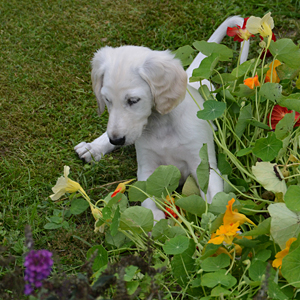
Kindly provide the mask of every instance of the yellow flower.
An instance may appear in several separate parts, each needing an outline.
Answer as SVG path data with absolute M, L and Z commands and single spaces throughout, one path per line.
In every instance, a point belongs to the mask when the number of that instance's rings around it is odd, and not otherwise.
M 248 86 L 249 88 L 254 89 L 254 87 L 260 86 L 259 80 L 258 79 L 258 75 L 253 76 L 255 77 L 250 77 L 244 80 L 244 84 Z
M 276 69 L 277 66 L 281 65 L 281 63 L 280 61 L 276 59 L 269 65 L 269 69 L 266 74 L 265 81 L 265 82 L 278 83 L 280 82 L 280 78 L 278 76 Z
M 265 48 L 268 48 L 272 39 L 272 30 L 274 27 L 274 22 L 272 17 L 271 16 L 271 12 L 269 12 L 262 18 L 251 16 L 248 20 L 246 26 L 247 29 L 250 33 L 255 34 L 259 33 L 262 37 L 267 37 L 268 39 L 267 47 Z
M 102 210 L 96 207 L 93 207 L 90 203 L 90 208 L 93 215 L 96 221 L 101 218 L 103 217 L 102 212 Z
M 120 183 L 115 190 L 111 196 L 112 197 L 116 196 L 117 193 L 124 193 L 126 189 L 126 184 L 127 184 L 133 181 L 135 179 L 131 179 L 131 180 L 124 182 Z
M 239 226 L 239 222 L 235 222 L 237 223 L 226 224 L 220 226 L 219 229 L 217 229 L 216 233 L 212 234 L 211 238 L 208 242 L 208 243 L 212 243 L 218 245 L 224 242 L 229 245 L 231 245 L 234 238 L 235 237 L 239 234 L 238 233 L 240 230 Z
M 255 225 L 253 222 L 244 215 L 237 212 L 237 209 L 233 211 L 232 208 L 232 206 L 235 201 L 235 200 L 233 197 L 228 203 L 227 207 L 223 220 L 224 225 L 230 224 L 234 223 L 239 222 L 240 225 L 244 224 L 246 222 Z
M 289 253 L 290 247 L 293 242 L 297 240 L 297 239 L 293 237 L 294 238 L 290 238 L 286 243 L 286 248 L 276 254 L 275 257 L 276 258 L 273 262 L 272 265 L 273 267 L 281 269 L 282 263 L 282 259 Z
M 62 176 L 57 180 L 56 184 L 52 189 L 52 191 L 55 193 L 49 197 L 53 200 L 57 200 L 67 192 L 69 193 L 73 193 L 79 191 L 77 190 L 82 190 L 80 184 L 68 178 L 70 167 L 68 166 L 64 166 L 64 176 Z

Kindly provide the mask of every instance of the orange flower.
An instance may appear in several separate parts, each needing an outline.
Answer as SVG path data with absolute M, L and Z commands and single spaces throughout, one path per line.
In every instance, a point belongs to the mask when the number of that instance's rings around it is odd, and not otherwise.
M 258 75 L 253 76 L 255 77 L 250 77 L 244 80 L 244 84 L 248 86 L 249 88 L 254 89 L 254 87 L 256 87 L 260 86 L 259 80 L 258 79 Z
M 130 180 L 119 184 L 111 196 L 112 197 L 116 196 L 117 193 L 124 193 L 126 189 L 126 185 L 134 180 L 135 179 L 132 179 Z
M 238 234 L 238 233 L 240 230 L 239 226 L 239 222 L 235 222 L 237 223 L 225 224 L 227 225 L 222 225 L 217 229 L 216 233 L 213 233 L 210 240 L 209 239 L 208 243 L 212 243 L 218 245 L 224 242 L 229 245 L 231 245 L 233 240 Z
M 280 82 L 280 79 L 277 74 L 276 69 L 277 66 L 281 65 L 281 63 L 280 61 L 276 59 L 269 65 L 269 69 L 266 74 L 265 81 L 265 82 L 278 83 Z
M 224 225 L 230 224 L 234 223 L 239 222 L 240 225 L 244 224 L 246 222 L 256 226 L 253 222 L 244 215 L 237 212 L 237 210 L 236 208 L 233 212 L 232 207 L 232 206 L 235 201 L 235 199 L 233 198 L 228 202 L 227 209 L 223 218 L 223 221 Z
M 286 243 L 286 248 L 276 254 L 275 257 L 276 258 L 273 262 L 272 265 L 273 267 L 281 269 L 282 263 L 282 259 L 289 253 L 290 247 L 293 242 L 297 240 L 297 239 L 293 237 L 294 238 L 290 238 Z
M 168 202 L 171 203 L 175 204 L 174 203 L 174 199 L 173 197 L 169 197 L 169 195 L 167 195 L 166 198 L 167 202 L 164 203 L 167 204 L 165 208 L 168 212 L 167 214 L 165 211 L 165 216 L 166 218 L 170 218 L 170 213 L 174 218 L 178 218 L 178 216 L 173 210 L 173 209 L 168 206 Z M 177 209 L 178 211 L 178 207 L 176 207 Z

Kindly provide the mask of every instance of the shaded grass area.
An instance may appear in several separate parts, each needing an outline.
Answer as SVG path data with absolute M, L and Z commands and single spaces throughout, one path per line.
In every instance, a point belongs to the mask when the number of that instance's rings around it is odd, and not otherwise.
M 93 233 L 93 220 L 89 212 L 72 219 L 72 225 L 69 229 L 52 231 L 43 229 L 47 219 L 60 204 L 50 203 L 49 196 L 57 178 L 62 174 L 64 164 L 71 167 L 71 178 L 80 182 L 94 200 L 98 200 L 104 194 L 113 189 L 115 185 L 102 186 L 108 183 L 135 177 L 136 167 L 134 146 L 127 147 L 105 157 L 100 162 L 93 165 L 84 165 L 75 155 L 73 147 L 81 141 L 91 141 L 105 131 L 107 119 L 107 112 L 100 118 L 96 112 L 96 104 L 90 82 L 90 61 L 95 51 L 104 45 L 117 46 L 129 44 L 146 46 L 156 50 L 175 49 L 181 46 L 191 44 L 196 40 L 207 39 L 221 22 L 231 15 L 239 14 L 244 17 L 251 15 L 262 16 L 271 9 L 275 21 L 277 37 L 290 37 L 296 42 L 300 40 L 300 26 L 299 1 L 200 1 L 175 0 L 171 1 L 109 1 L 84 1 L 74 0 L 37 1 L 13 0 L 0 3 L 1 28 L 0 83 L 0 217 L 0 242 L 7 246 L 13 254 L 19 255 L 23 254 L 24 228 L 25 224 L 31 224 L 37 248 L 45 248 L 58 251 L 63 257 L 63 263 L 70 265 L 70 269 L 79 265 L 83 260 L 89 244 L 93 245 L 101 242 L 101 238 Z M 225 43 L 231 43 L 230 39 L 226 38 Z

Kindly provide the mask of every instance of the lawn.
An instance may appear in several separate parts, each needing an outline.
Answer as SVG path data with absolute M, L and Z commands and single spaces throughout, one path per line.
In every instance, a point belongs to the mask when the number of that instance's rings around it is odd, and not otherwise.
M 300 2 L 296 0 L 270 1 L 228 1 L 196 1 L 178 0 L 164 1 L 144 0 L 112 1 L 108 0 L 96 1 L 62 0 L 42 1 L 13 0 L 0 2 L 1 25 L 0 30 L 0 67 L 0 244 L 3 248 L 3 256 L 10 254 L 16 257 L 16 265 L 21 266 L 26 252 L 24 231 L 25 225 L 30 224 L 36 249 L 47 249 L 54 252 L 64 272 L 74 275 L 86 260 L 87 251 L 93 246 L 103 244 L 103 235 L 94 233 L 94 220 L 92 214 L 88 211 L 78 215 L 72 215 L 64 227 L 53 229 L 44 228 L 51 218 L 63 211 L 68 200 L 56 204 L 48 198 L 57 179 L 63 172 L 64 164 L 71 167 L 70 177 L 81 184 L 92 200 L 100 199 L 114 190 L 120 181 L 137 177 L 134 146 L 125 147 L 105 156 L 99 163 L 85 164 L 74 154 L 73 147 L 82 141 L 90 142 L 105 131 L 108 116 L 106 111 L 100 118 L 97 114 L 97 106 L 91 86 L 90 75 L 90 62 L 95 51 L 103 46 L 142 45 L 157 50 L 174 50 L 185 45 L 192 45 L 195 40 L 207 40 L 221 22 L 231 15 L 262 17 L 266 12 L 271 11 L 276 26 L 274 30 L 277 38 L 291 38 L 296 44 L 300 42 Z M 238 46 L 227 36 L 223 42 L 233 49 Z M 252 45 L 250 57 L 257 55 L 257 47 Z M 7 270 L 0 266 L 0 280 Z M 114 262 L 115 258 L 112 253 L 109 258 Z M 124 255 L 135 252 L 128 250 Z

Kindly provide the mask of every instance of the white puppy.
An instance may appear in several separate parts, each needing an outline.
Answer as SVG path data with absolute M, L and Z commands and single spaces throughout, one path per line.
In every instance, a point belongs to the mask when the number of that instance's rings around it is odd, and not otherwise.
M 198 67 L 204 56 L 201 52 L 185 72 L 180 63 L 169 51 L 153 51 L 144 47 L 124 46 L 117 48 L 106 47 L 99 50 L 95 55 L 92 62 L 92 86 L 97 99 L 100 114 L 102 114 L 106 106 L 109 113 L 109 119 L 106 132 L 91 143 L 82 142 L 76 146 L 75 150 L 80 158 L 88 162 L 93 159 L 99 161 L 103 155 L 112 151 L 118 146 L 135 144 L 138 164 L 138 181 L 145 181 L 159 165 L 175 165 L 182 173 L 181 184 L 191 174 L 196 178 L 196 170 L 200 162 L 199 151 L 205 142 L 208 147 L 210 168 L 217 170 L 217 164 L 212 131 L 207 121 L 198 119 L 196 115 L 198 108 L 189 94 L 186 90 L 188 77 L 190 77 L 193 69 Z M 243 26 L 243 18 L 233 17 L 224 21 L 208 41 L 220 43 L 225 35 L 228 26 Z M 210 173 L 208 192 L 206 196 L 209 204 L 215 194 L 223 190 L 223 181 L 212 169 Z M 152 210 L 156 221 L 164 218 L 164 213 L 156 207 L 155 203 L 150 199 L 146 199 L 142 205 Z M 189 91 L 202 107 L 203 100 L 197 90 L 199 83 L 193 83 L 188 86 Z M 248 44 L 243 55 L 242 62 L 247 56 Z

